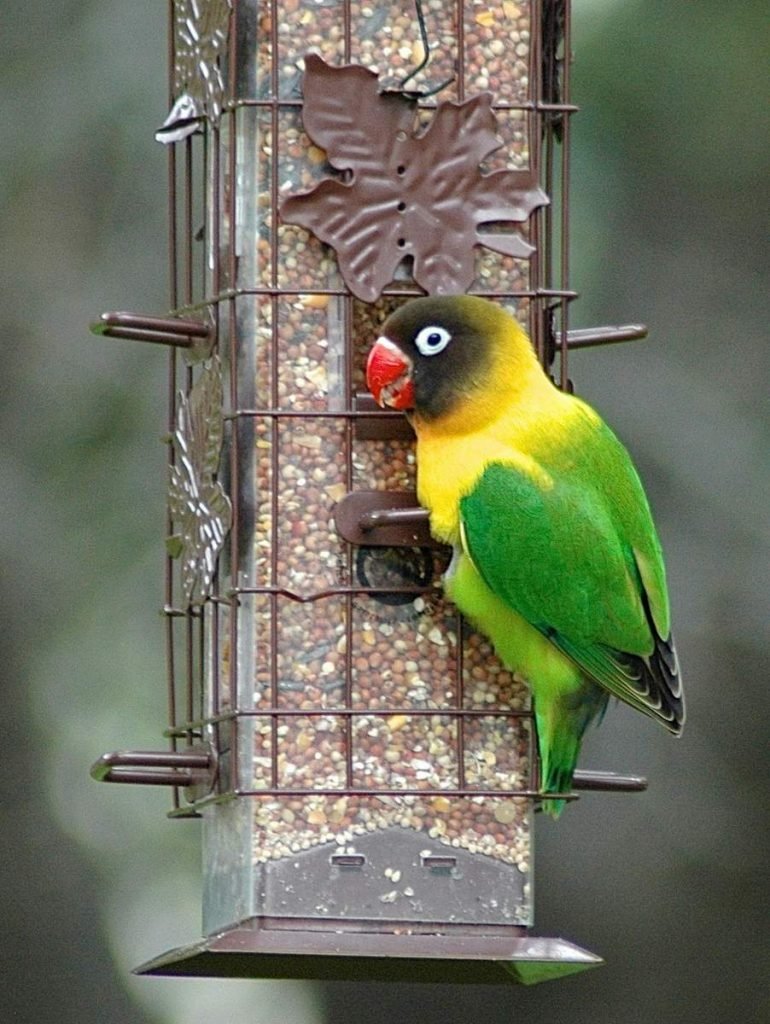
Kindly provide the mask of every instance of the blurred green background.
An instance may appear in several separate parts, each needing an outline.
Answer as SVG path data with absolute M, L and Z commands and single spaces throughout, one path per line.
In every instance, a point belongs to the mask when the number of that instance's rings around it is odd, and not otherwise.
M 156 747 L 166 712 L 161 620 L 164 499 L 165 354 L 152 348 L 90 337 L 87 322 L 106 309 L 165 310 L 165 153 L 151 135 L 165 115 L 165 5 L 152 0 L 10 0 L 3 20 L 1 180 L 3 269 L 0 480 L 0 589 L 3 703 L 2 900 L 0 1016 L 4 1021 L 133 1024 L 320 1024 L 557 1021 L 567 1024 L 714 1024 L 767 1021 L 768 657 L 768 436 L 767 239 L 766 2 L 575 0 L 574 98 L 583 108 L 574 123 L 573 238 L 574 327 L 642 320 L 651 330 L 648 342 L 575 354 L 571 366 L 577 390 L 598 406 L 633 451 L 645 479 L 668 556 L 677 637 L 689 691 L 689 724 L 680 743 L 621 707 L 586 742 L 583 766 L 647 773 L 651 790 L 641 796 L 586 796 L 557 823 L 538 822 L 537 931 L 563 935 L 606 957 L 607 967 L 537 988 L 405 987 L 133 979 L 131 966 L 199 936 L 198 825 L 166 821 L 167 792 L 95 785 L 87 776 L 90 762 L 106 749 Z

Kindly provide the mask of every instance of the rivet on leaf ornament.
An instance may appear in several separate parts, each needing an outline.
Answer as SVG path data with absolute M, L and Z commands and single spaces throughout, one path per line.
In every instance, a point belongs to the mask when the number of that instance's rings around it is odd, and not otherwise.
M 372 303 L 394 276 L 396 268 L 406 255 L 413 258 L 413 279 L 429 294 L 465 292 L 474 278 L 474 246 L 481 245 L 510 256 L 528 258 L 535 250 L 518 231 L 500 233 L 481 230 L 482 225 L 524 223 L 535 209 L 549 202 L 530 171 L 504 170 L 483 173 L 479 164 L 501 146 L 489 92 L 460 103 L 441 102 L 427 128 L 417 127 L 415 102 L 398 92 L 380 92 L 377 75 L 358 64 L 334 68 L 312 53 L 305 58 L 303 122 L 311 141 L 325 150 L 331 166 L 347 175 L 344 180 L 325 178 L 309 192 L 291 195 L 281 204 L 282 221 L 304 227 L 335 250 L 343 279 L 354 296 Z
M 183 589 L 188 605 L 201 604 L 210 594 L 218 556 L 233 520 L 230 501 L 216 478 L 220 460 L 223 436 L 222 401 L 222 378 L 218 360 L 214 356 L 205 367 L 187 396 L 180 395 L 176 427 L 171 438 L 175 451 L 175 461 L 171 467 L 168 500 L 169 513 L 175 531 L 167 540 L 167 551 L 173 557 L 181 559 Z

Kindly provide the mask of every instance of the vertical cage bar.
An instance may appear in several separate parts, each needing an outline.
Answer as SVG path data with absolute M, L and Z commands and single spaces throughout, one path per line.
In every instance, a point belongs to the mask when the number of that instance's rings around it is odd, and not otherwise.
M 166 554 L 164 561 L 165 576 L 164 591 L 168 717 L 170 732 L 169 746 L 172 752 L 177 752 L 177 737 L 175 731 L 177 723 L 175 640 L 176 630 L 174 617 L 171 613 L 174 603 L 174 563 L 170 555 Z M 175 310 L 178 305 L 178 272 L 177 255 L 178 243 L 177 208 L 178 204 L 176 146 L 167 146 L 168 224 L 168 269 L 170 308 Z M 168 0 L 167 32 L 168 74 L 168 104 L 170 109 L 175 99 L 175 13 L 173 0 Z M 170 345 L 168 355 L 168 381 L 167 394 L 168 416 L 167 425 L 170 436 L 176 425 L 176 396 L 177 384 L 176 375 L 177 355 L 175 347 Z M 176 457 L 174 447 L 169 443 L 168 452 L 167 486 Z M 178 810 L 180 805 L 179 790 L 175 786 L 172 790 L 172 810 Z M 167 507 L 166 514 L 166 536 L 170 536 L 174 527 Z
M 541 290 L 549 287 L 549 250 L 551 239 L 551 210 L 550 205 L 536 210 L 531 221 L 535 250 L 530 258 L 530 288 L 534 295 L 530 305 L 530 336 L 541 363 L 545 363 L 545 314 Z M 532 40 L 529 57 L 529 92 L 531 99 L 531 106 L 527 116 L 530 153 L 530 165 L 539 175 L 543 176 L 543 118 L 540 106 L 542 99 L 542 69 L 543 53 L 542 44 L 543 4 L 547 0 L 530 0 L 532 28 Z M 545 185 L 548 196 L 552 195 L 548 185 L 548 170 L 546 170 Z
M 351 21 L 351 0 L 343 0 L 343 6 L 342 10 L 343 18 L 343 38 L 344 42 L 343 59 L 345 63 L 350 63 L 352 50 Z
M 568 291 L 570 284 L 569 261 L 569 207 L 570 185 L 570 141 L 571 115 L 566 111 L 562 119 L 561 168 L 560 279 L 560 286 L 563 292 Z M 564 29 L 562 73 L 562 99 L 564 104 L 570 103 L 571 27 L 571 3 L 564 2 Z M 565 391 L 569 389 L 568 346 L 567 337 L 569 325 L 569 298 L 564 296 L 561 303 L 560 342 L 560 387 Z
M 465 56 L 466 43 L 465 42 L 465 4 L 464 0 L 457 0 L 455 11 L 455 16 L 457 36 L 457 94 L 459 103 L 465 101 L 465 81 L 466 77 Z
M 347 295 L 343 300 L 343 319 L 342 328 L 345 348 L 343 386 L 345 398 L 345 409 L 350 411 L 353 395 L 353 359 L 354 347 L 350 342 L 353 336 L 353 298 Z M 347 709 L 353 708 L 352 643 L 353 601 L 352 596 L 347 594 L 344 607 L 346 647 L 344 662 L 344 679 L 343 706 Z M 353 488 L 353 421 L 348 417 L 344 424 L 345 454 L 344 479 L 348 494 Z M 344 742 L 345 776 L 347 788 L 352 789 L 354 784 L 353 751 L 353 727 L 352 716 L 345 719 Z M 346 542 L 344 547 L 346 580 L 353 579 L 353 546 Z M 345 7 L 346 29 L 345 46 L 347 54 L 350 50 L 350 2 L 346 0 Z
M 183 297 L 186 306 L 192 305 L 194 292 L 193 226 L 193 190 L 194 186 L 193 147 L 193 136 L 188 136 L 184 141 L 183 182 L 183 261 L 182 265 Z M 194 717 L 194 672 L 192 652 L 193 648 L 193 626 L 192 609 L 187 607 L 185 619 L 185 722 L 190 723 Z M 191 368 L 188 366 L 185 373 L 186 381 L 185 392 L 189 392 L 193 381 Z M 193 733 L 188 725 L 186 740 L 188 746 L 193 744 Z
M 455 613 L 454 623 L 457 639 L 455 659 L 456 683 L 456 706 L 459 712 L 465 708 L 464 660 L 464 631 L 463 618 L 459 611 Z M 457 733 L 458 771 L 458 789 L 463 790 L 467 787 L 465 758 L 465 719 L 458 714 L 455 718 Z
M 228 234 L 229 286 L 232 291 L 227 301 L 229 353 L 229 404 L 231 410 L 239 409 L 241 401 L 239 382 L 241 362 L 239 317 L 235 292 L 237 284 L 237 244 L 238 230 L 236 222 L 237 147 L 236 112 L 234 107 L 231 116 L 230 146 L 231 150 L 228 201 L 229 230 Z M 233 419 L 230 424 L 230 495 L 233 508 L 232 523 L 229 541 L 231 589 L 238 587 L 241 576 L 241 533 L 243 490 L 242 470 L 243 460 L 241 422 Z M 228 611 L 229 643 L 229 705 L 237 714 L 241 699 L 239 676 L 241 661 L 240 636 L 241 606 L 237 596 L 232 594 Z M 240 0 L 233 0 L 229 26 L 228 96 L 233 98 L 237 95 L 238 51 L 237 28 L 240 18 Z M 241 770 L 242 756 L 240 731 L 237 718 L 230 733 L 231 755 L 231 786 L 236 789 L 242 785 Z M 219 266 L 220 246 L 215 251 L 215 267 Z
M 276 410 L 279 406 L 278 335 L 279 327 L 279 305 L 277 295 L 279 281 L 278 204 L 279 147 L 278 142 L 280 93 L 279 60 L 280 49 L 278 0 L 271 0 L 271 65 L 270 70 L 271 92 L 270 116 L 271 148 L 269 163 L 270 185 L 270 281 L 272 294 L 270 301 L 270 391 L 271 407 Z M 274 415 L 270 421 L 271 451 L 271 586 L 277 587 L 279 574 L 278 557 L 279 519 L 278 498 L 280 432 L 278 419 Z M 279 705 L 278 655 L 279 638 L 278 623 L 279 602 L 276 593 L 269 596 L 270 618 L 270 686 L 271 704 L 274 709 Z M 270 719 L 270 777 L 273 785 L 278 785 L 278 718 L 274 713 Z

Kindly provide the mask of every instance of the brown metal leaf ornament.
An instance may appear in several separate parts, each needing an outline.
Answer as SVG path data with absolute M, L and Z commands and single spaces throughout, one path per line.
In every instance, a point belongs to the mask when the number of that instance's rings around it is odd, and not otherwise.
M 380 92 L 376 74 L 359 65 L 334 68 L 312 53 L 305 58 L 303 122 L 311 141 L 326 151 L 329 164 L 346 175 L 341 179 L 326 178 L 310 191 L 286 197 L 280 208 L 283 221 L 304 227 L 336 251 L 341 274 L 353 295 L 372 303 L 393 278 L 397 266 L 407 255 L 413 258 L 413 279 L 429 294 L 463 292 L 471 285 L 474 275 L 473 247 L 480 244 L 508 255 L 526 259 L 535 250 L 518 231 L 500 233 L 481 230 L 485 226 L 526 222 L 533 210 L 549 202 L 530 171 L 502 170 L 484 173 L 479 164 L 501 146 L 489 92 L 460 103 L 442 102 L 426 129 L 417 126 L 415 102 L 399 92 Z
M 174 533 L 167 541 L 167 548 L 172 557 L 181 557 L 182 584 L 188 605 L 203 603 L 210 593 L 218 556 L 232 522 L 231 504 L 221 485 L 216 480 L 221 454 L 223 435 L 222 400 L 222 377 L 218 359 L 214 357 L 208 362 L 187 396 L 180 395 L 176 428 L 172 436 L 175 458 L 170 470 L 168 502 L 169 514 L 174 526 Z
M 205 117 L 215 123 L 221 114 L 224 83 L 218 60 L 226 45 L 231 7 L 231 0 L 174 0 L 174 43 L 175 47 L 174 90 L 176 99 L 166 119 L 155 135 L 156 140 L 163 143 L 176 142 L 195 132 Z

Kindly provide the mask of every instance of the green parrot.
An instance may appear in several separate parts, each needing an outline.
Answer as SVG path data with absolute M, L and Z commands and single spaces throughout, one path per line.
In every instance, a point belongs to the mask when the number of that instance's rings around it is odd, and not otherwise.
M 432 534 L 455 549 L 444 580 L 445 592 L 467 618 L 490 638 L 503 663 L 526 679 L 532 691 L 542 771 L 541 789 L 548 794 L 569 793 L 584 731 L 592 720 L 601 720 L 611 694 L 679 734 L 684 722 L 684 698 L 670 625 L 669 603 L 661 549 L 644 491 L 628 453 L 597 413 L 580 399 L 557 389 L 541 367 L 528 337 L 514 318 L 492 301 L 465 295 L 421 298 L 403 305 L 388 318 L 367 359 L 367 383 L 378 404 L 408 411 L 416 433 L 417 498 L 429 511 Z M 543 807 L 557 818 L 565 800 L 549 799 Z

